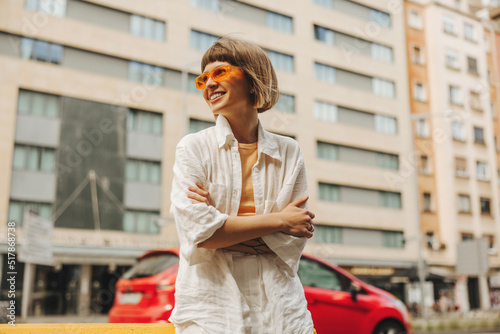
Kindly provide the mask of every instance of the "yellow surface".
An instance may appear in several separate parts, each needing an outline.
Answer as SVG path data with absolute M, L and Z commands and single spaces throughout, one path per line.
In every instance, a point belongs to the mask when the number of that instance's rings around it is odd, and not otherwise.
M 74 324 L 16 324 L 15 326 L 0 324 L 0 334 L 73 334 L 175 334 L 175 327 L 171 324 L 103 324 L 81 323 Z

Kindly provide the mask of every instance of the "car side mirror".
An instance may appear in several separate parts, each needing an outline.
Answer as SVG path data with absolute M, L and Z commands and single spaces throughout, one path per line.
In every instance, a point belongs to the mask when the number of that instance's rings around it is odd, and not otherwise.
M 362 288 L 361 287 L 358 283 L 354 282 L 351 282 L 349 289 L 350 293 L 351 293 L 351 297 L 354 302 L 357 302 L 357 296 L 361 291 Z

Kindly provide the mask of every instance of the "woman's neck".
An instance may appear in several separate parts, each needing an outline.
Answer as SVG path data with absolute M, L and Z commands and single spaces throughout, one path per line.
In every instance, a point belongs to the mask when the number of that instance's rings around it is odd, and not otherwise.
M 253 143 L 257 141 L 258 137 L 258 115 L 257 111 L 253 112 L 246 113 L 242 116 L 241 114 L 236 117 L 229 117 L 225 116 L 229 123 L 231 127 L 233 133 L 236 139 L 240 143 Z

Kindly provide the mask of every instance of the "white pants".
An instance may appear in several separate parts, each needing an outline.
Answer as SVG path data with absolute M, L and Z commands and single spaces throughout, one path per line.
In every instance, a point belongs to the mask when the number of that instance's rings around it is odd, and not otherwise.
M 178 334 L 202 334 L 201 328 L 197 325 L 196 324 L 192 324 L 186 327 L 180 327 L 175 329 L 175 333 Z

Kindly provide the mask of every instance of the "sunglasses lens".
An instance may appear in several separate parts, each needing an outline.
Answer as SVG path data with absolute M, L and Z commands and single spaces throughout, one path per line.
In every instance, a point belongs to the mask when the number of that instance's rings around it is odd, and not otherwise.
M 208 76 L 206 75 L 200 75 L 202 76 L 197 77 L 195 81 L 196 85 L 197 88 L 200 89 L 204 88 L 207 81 L 208 80 Z
M 213 71 L 212 78 L 215 80 L 219 79 L 223 79 L 228 73 L 227 69 L 223 67 L 222 68 L 218 68 Z

